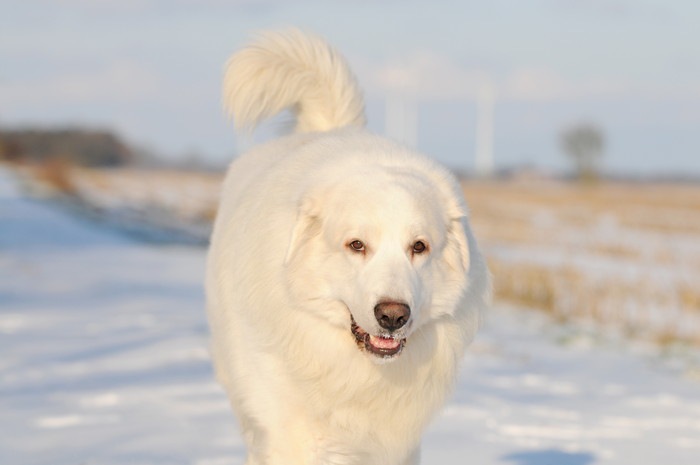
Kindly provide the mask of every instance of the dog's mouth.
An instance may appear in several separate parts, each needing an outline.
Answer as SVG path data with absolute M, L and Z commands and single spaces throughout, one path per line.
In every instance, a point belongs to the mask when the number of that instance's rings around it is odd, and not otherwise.
M 386 359 L 392 358 L 398 356 L 404 348 L 406 341 L 406 337 L 400 338 L 389 335 L 371 335 L 359 326 L 351 315 L 351 331 L 354 336 L 359 348 L 368 352 L 378 357 Z

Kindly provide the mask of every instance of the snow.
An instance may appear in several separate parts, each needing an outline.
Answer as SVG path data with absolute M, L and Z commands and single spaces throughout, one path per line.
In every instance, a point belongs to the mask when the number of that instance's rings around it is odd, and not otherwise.
M 205 252 L 202 248 L 138 243 L 97 224 L 73 218 L 47 204 L 27 199 L 15 185 L 9 173 L 0 169 L 0 464 L 130 464 L 243 464 L 245 450 L 223 391 L 213 379 L 207 347 L 208 333 L 204 316 L 202 282 Z M 498 305 L 490 312 L 483 330 L 468 352 L 453 399 L 427 431 L 423 445 L 423 464 L 586 465 L 590 464 L 645 465 L 665 463 L 696 465 L 700 462 L 700 378 L 693 370 L 675 371 L 658 356 L 623 341 L 605 341 L 592 334 L 557 325 L 541 314 Z

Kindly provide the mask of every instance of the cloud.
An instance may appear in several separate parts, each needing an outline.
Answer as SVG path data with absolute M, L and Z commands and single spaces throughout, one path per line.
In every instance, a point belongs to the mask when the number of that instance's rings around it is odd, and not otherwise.
M 534 67 L 525 67 L 512 70 L 499 84 L 501 98 L 510 100 L 541 101 L 605 99 L 609 100 L 622 99 L 631 99 L 643 101 L 656 100 L 696 100 L 700 98 L 700 87 L 691 82 L 675 84 L 666 82 L 645 81 L 618 75 L 597 75 L 582 77 L 569 77 L 548 68 Z
M 171 10 L 175 8 L 186 7 L 206 8 L 225 7 L 251 7 L 264 6 L 276 3 L 283 4 L 282 0 L 40 0 L 40 2 L 53 6 L 72 8 L 95 11 L 109 10 L 114 11 L 123 11 L 134 12 L 154 10 Z
M 545 68 L 517 68 L 498 75 L 483 68 L 461 66 L 446 56 L 426 50 L 420 50 L 403 60 L 376 67 L 372 72 L 368 84 L 382 94 L 399 94 L 409 97 L 427 100 L 473 99 L 485 88 L 496 94 L 496 98 L 514 100 L 552 100 L 575 97 L 581 93 L 575 85 L 553 71 Z
M 482 70 L 462 68 L 446 56 L 427 50 L 419 50 L 403 61 L 394 61 L 374 68 L 369 74 L 368 85 L 382 93 L 411 95 L 424 99 L 436 99 L 469 98 L 474 97 L 479 88 L 489 81 L 488 74 Z
M 604 19 L 609 18 L 616 19 L 626 19 L 637 17 L 656 18 L 657 20 L 661 17 L 667 17 L 671 14 L 673 7 L 671 2 L 654 2 L 634 0 L 548 0 L 547 2 L 553 11 L 568 15 L 573 15 L 579 17 L 583 17 Z
M 497 72 L 484 68 L 463 66 L 446 56 L 423 48 L 403 59 L 391 61 L 385 64 L 360 63 L 356 68 L 369 93 L 384 96 L 397 95 L 412 99 L 429 100 L 474 99 L 484 88 L 492 91 L 498 100 L 544 102 L 568 100 L 597 99 L 617 99 L 630 98 L 646 100 L 655 99 L 700 99 L 700 86 L 683 84 L 674 86 L 663 82 L 644 81 L 626 76 L 592 73 L 587 76 L 570 76 L 551 67 L 541 66 L 518 66 Z
M 115 62 L 108 65 L 104 68 L 61 74 L 51 78 L 39 80 L 20 80 L 5 82 L 0 87 L 0 101 L 3 105 L 39 103 L 47 104 L 62 103 L 68 103 L 141 101 L 150 97 L 159 92 L 161 88 L 161 79 L 153 72 L 132 62 Z

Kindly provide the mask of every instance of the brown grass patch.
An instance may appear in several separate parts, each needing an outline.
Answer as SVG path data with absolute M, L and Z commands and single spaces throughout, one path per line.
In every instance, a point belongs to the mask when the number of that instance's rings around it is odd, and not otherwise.
M 31 171 L 35 179 L 53 191 L 65 195 L 74 195 L 76 192 L 76 185 L 73 177 L 74 165 L 67 160 L 62 158 L 52 158 L 31 167 Z
M 531 265 L 509 266 L 494 259 L 489 259 L 489 267 L 493 276 L 494 298 L 503 300 L 552 313 L 556 310 L 555 288 L 552 281 L 552 274 L 545 268 Z
M 688 185 L 601 183 L 589 186 L 544 180 L 535 182 L 471 181 L 465 183 L 464 190 L 471 212 L 471 220 L 480 244 L 485 250 L 494 278 L 495 299 L 544 311 L 561 321 L 575 318 L 594 322 L 604 327 L 615 327 L 632 336 L 653 340 L 664 345 L 679 342 L 700 345 L 700 287 L 687 284 L 695 279 L 700 283 L 700 248 L 693 244 L 700 243 L 700 186 Z M 550 259 L 540 265 L 542 256 Z
M 680 301 L 681 305 L 684 310 L 700 314 L 700 288 L 691 286 L 687 284 L 681 284 L 678 289 L 678 294 Z

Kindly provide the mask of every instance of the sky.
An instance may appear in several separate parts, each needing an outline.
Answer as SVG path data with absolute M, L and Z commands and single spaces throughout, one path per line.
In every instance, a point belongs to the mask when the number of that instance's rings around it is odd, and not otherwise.
M 565 0 L 413 1 L 151 0 L 0 0 L 0 127 L 37 126 L 83 126 L 112 129 L 132 143 L 174 159 L 198 155 L 219 164 L 231 159 L 240 145 L 222 111 L 220 93 L 225 61 L 233 52 L 246 44 L 257 30 L 297 27 L 321 34 L 345 55 L 365 92 L 370 130 L 385 133 L 387 103 L 398 99 L 412 105 L 417 116 L 416 148 L 454 168 L 472 169 L 475 157 L 476 95 L 488 84 L 494 95 L 494 155 L 497 168 L 530 166 L 559 172 L 569 170 L 570 160 L 561 152 L 561 131 L 584 122 L 596 124 L 606 136 L 603 170 L 617 174 L 700 174 L 700 26 L 700 3 L 689 0 Z

